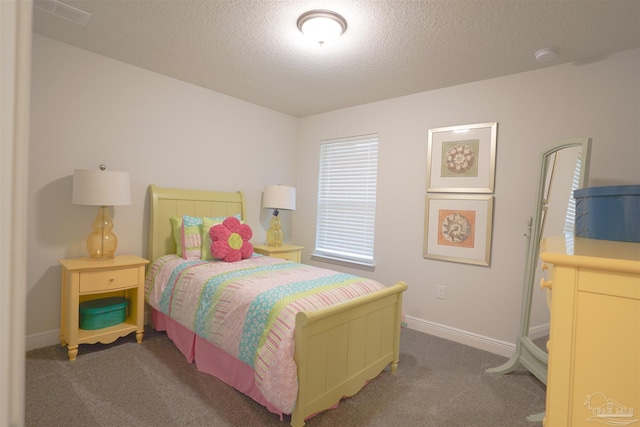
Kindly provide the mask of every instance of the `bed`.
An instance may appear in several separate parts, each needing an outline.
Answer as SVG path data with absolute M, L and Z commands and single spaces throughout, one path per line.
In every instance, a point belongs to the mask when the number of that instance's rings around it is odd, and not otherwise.
M 179 264 L 183 262 L 176 254 L 177 248 L 169 218 L 187 215 L 195 217 L 224 217 L 235 216 L 244 220 L 246 211 L 243 193 L 161 188 L 151 185 L 149 189 L 150 205 L 148 256 L 152 263 L 147 274 L 145 294 L 155 330 L 164 330 L 189 363 L 195 363 L 198 370 L 211 374 L 252 398 L 277 415 L 290 414 L 292 427 L 301 427 L 309 417 L 327 409 L 335 407 L 342 398 L 354 395 L 388 366 L 394 375 L 398 368 L 403 292 L 408 288 L 403 282 L 371 291 L 365 295 L 352 298 L 345 302 L 315 310 L 304 310 L 294 313 L 291 327 L 292 339 L 290 344 L 296 387 L 292 406 L 284 405 L 262 388 L 264 380 L 258 367 L 261 357 L 259 353 L 254 364 L 229 353 L 221 343 L 201 333 L 197 324 L 193 327 L 163 312 L 154 282 L 163 264 Z M 286 271 L 285 275 L 295 275 L 299 270 L 308 275 L 310 269 L 331 271 L 255 254 L 251 258 L 241 261 Z M 179 267 L 184 269 L 229 268 L 231 263 L 191 261 L 191 265 Z M 197 298 L 190 296 L 181 299 L 192 300 Z M 177 306 L 186 302 L 172 302 Z M 194 313 L 199 309 L 191 308 Z

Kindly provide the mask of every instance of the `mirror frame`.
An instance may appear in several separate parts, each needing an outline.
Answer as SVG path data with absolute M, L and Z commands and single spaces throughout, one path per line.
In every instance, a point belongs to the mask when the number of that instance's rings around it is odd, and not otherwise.
M 547 177 L 549 170 L 550 160 L 555 154 L 564 149 L 576 147 L 581 147 L 581 167 L 578 188 L 583 188 L 588 181 L 591 147 L 591 138 L 575 138 L 562 141 L 542 154 L 540 164 L 540 171 L 534 217 L 528 218 L 528 232 L 524 235 L 528 238 L 526 254 L 520 325 L 515 351 L 509 360 L 504 364 L 495 368 L 485 370 L 490 373 L 506 374 L 512 372 L 519 366 L 525 367 L 543 383 L 547 384 L 547 376 L 548 354 L 535 344 L 529 335 L 533 290 L 535 286 L 535 275 L 538 262 L 542 229 L 542 223 L 546 206 L 545 196 L 548 196 Z M 541 419 L 540 414 L 529 417 L 530 421 Z

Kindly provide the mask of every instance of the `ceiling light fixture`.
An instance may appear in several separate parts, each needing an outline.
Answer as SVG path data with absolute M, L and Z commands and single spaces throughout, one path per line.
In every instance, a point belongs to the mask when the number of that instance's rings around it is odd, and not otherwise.
M 303 14 L 298 18 L 297 25 L 298 29 L 306 36 L 321 46 L 335 40 L 347 30 L 347 22 L 342 16 L 334 12 L 327 10 L 312 10 Z
M 557 54 L 557 52 L 555 48 L 544 48 L 537 51 L 536 51 L 534 55 L 537 62 L 544 62 L 552 60 L 556 58 Z

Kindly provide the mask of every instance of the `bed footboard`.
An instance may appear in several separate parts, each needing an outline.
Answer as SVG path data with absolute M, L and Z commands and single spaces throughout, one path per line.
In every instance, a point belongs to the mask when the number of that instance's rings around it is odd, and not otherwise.
M 295 346 L 295 359 L 298 371 L 299 390 L 295 408 L 291 417 L 291 427 L 303 427 L 305 418 L 336 405 L 341 398 L 354 395 L 371 379 L 375 378 L 390 363 L 392 374 L 397 371 L 399 356 L 400 332 L 402 309 L 402 294 L 407 288 L 406 283 L 400 282 L 384 290 L 315 312 L 301 312 L 296 315 Z

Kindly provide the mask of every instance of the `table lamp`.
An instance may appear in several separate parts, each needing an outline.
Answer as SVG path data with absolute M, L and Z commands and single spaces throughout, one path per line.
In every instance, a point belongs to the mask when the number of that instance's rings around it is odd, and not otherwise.
M 125 205 L 131 205 L 130 184 L 129 174 L 125 172 L 106 171 L 106 165 L 100 165 L 100 170 L 74 170 L 73 180 L 72 203 L 80 205 L 90 205 L 99 206 L 97 215 L 92 224 L 93 232 L 87 237 L 87 249 L 92 259 L 108 260 L 113 259 L 117 245 L 117 238 L 112 231 L 113 223 L 108 210 L 108 206 Z
M 280 185 L 269 185 L 264 187 L 263 200 L 263 208 L 270 209 L 274 209 L 269 228 L 267 231 L 267 244 L 270 246 L 282 247 L 283 239 L 283 231 L 281 227 L 281 222 L 278 216 L 280 210 L 295 210 L 296 206 L 296 188 Z

